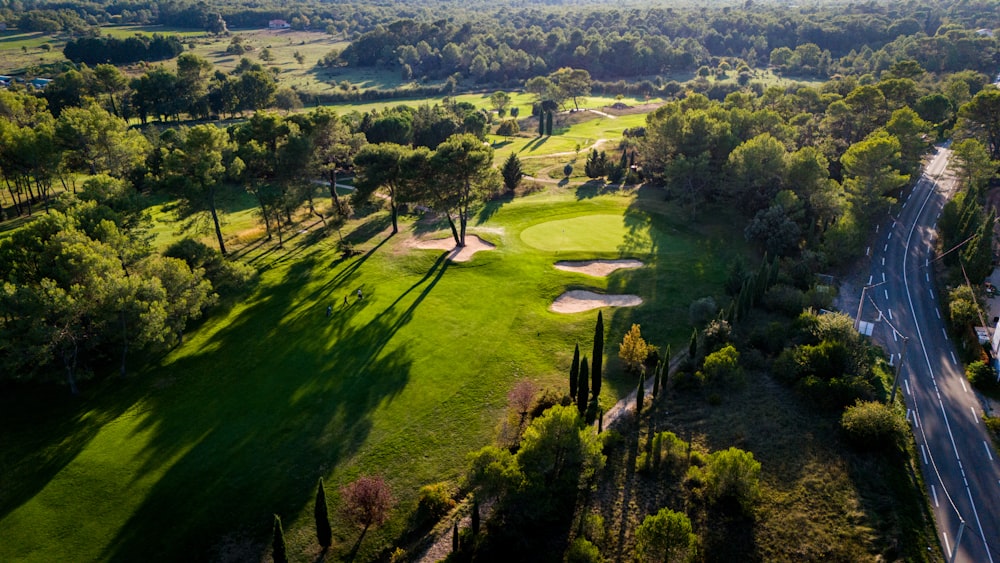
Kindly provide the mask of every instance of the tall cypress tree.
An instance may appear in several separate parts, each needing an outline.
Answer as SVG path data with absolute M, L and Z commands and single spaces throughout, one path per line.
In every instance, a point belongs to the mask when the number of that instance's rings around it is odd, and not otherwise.
M 549 111 L 546 115 L 546 125 L 547 133 L 550 137 L 553 132 L 553 112 Z
M 644 388 L 644 378 L 640 377 L 636 392 L 636 400 L 637 414 L 640 414 L 643 406 L 645 389 Z
M 579 345 L 576 344 L 570 370 L 569 391 L 569 396 L 575 400 L 577 396 L 577 390 L 580 365 L 580 360 Z
M 583 357 L 580 364 L 580 374 L 578 380 L 578 386 L 577 405 L 581 416 L 585 414 L 588 404 L 589 393 L 588 384 L 589 377 L 588 368 L 588 363 L 586 357 Z
M 592 366 L 592 393 L 595 398 L 599 396 L 602 384 L 602 366 L 604 343 L 604 333 L 603 312 L 599 311 L 595 330 L 593 347 Z
M 539 115 L 539 126 L 538 133 L 540 137 L 545 135 L 545 112 L 540 110 Z
M 332 534 L 323 480 L 320 476 L 316 496 L 314 510 L 316 534 L 319 545 L 325 549 L 330 547 L 332 543 Z
M 272 547 L 272 558 L 274 563 L 288 563 L 287 553 L 281 520 L 279 516 L 275 513 L 274 517 Z

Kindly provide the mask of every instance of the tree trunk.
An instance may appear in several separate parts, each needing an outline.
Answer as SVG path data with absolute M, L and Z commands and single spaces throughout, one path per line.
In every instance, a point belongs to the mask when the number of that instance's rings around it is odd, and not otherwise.
M 390 198 L 390 207 L 392 226 L 392 234 L 398 233 L 398 223 L 397 219 L 398 215 L 398 206 L 394 198 Z
M 343 215 L 343 209 L 336 190 L 336 186 L 337 174 L 335 170 L 331 170 L 329 180 L 329 187 L 331 196 L 334 203 L 336 207 L 337 213 Z
M 126 373 L 126 359 L 129 347 L 126 315 L 124 309 L 120 311 L 120 316 L 122 329 L 123 343 L 120 368 L 120 377 L 125 377 Z
M 467 226 L 467 219 L 466 214 L 462 213 L 459 218 L 460 224 L 460 240 L 457 246 L 463 247 L 465 246 L 465 242 Z
M 69 386 L 71 394 L 75 396 L 79 394 L 78 388 L 75 379 L 75 370 L 78 351 L 78 347 L 74 339 L 73 343 L 72 354 L 63 353 L 64 364 L 66 371 L 66 379 Z
M 311 213 L 316 216 L 320 219 L 325 229 L 327 224 L 324 216 L 316 211 L 314 205 L 312 193 L 309 193 L 307 196 L 308 207 Z
M 453 219 L 450 213 L 446 213 L 449 225 L 452 232 L 453 237 L 456 243 L 456 246 L 462 246 L 462 239 L 461 239 L 457 230 Z
M 221 253 L 224 257 L 227 254 L 216 207 L 215 198 L 215 188 L 213 184 L 209 189 L 209 198 L 210 210 Z

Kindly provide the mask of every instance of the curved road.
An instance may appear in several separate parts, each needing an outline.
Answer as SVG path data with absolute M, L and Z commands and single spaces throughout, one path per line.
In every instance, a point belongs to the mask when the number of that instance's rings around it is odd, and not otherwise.
M 863 288 L 859 320 L 875 323 L 872 336 L 892 355 L 893 365 L 900 365 L 899 381 L 920 453 L 924 477 L 946 560 L 950 560 L 961 528 L 956 561 L 975 563 L 1000 563 L 1000 464 L 981 419 L 983 408 L 966 380 L 945 326 L 946 314 L 933 289 L 933 276 L 935 225 L 943 205 L 956 187 L 956 180 L 947 169 L 950 150 L 939 147 L 916 186 L 893 209 L 900 214 L 881 223 L 867 254 L 871 260 L 868 284 Z

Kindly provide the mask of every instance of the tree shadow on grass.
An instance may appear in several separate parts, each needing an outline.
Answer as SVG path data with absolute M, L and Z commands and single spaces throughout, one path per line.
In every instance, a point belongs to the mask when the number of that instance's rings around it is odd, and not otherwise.
M 412 357 L 407 345 L 389 346 L 393 335 L 410 321 L 412 315 L 445 272 L 447 263 L 442 255 L 426 275 L 365 324 L 348 322 L 348 316 L 378 305 L 369 297 L 351 304 L 348 312 L 329 318 L 296 307 L 306 299 L 298 280 L 314 266 L 307 261 L 290 267 L 286 281 L 254 303 L 240 317 L 199 345 L 201 351 L 178 359 L 162 369 L 179 375 L 178 385 L 147 395 L 146 417 L 134 432 L 148 440 L 136 479 L 156 478 L 155 484 L 100 558 L 109 561 L 208 559 L 210 546 L 226 533 L 244 527 L 261 540 L 269 534 L 272 513 L 292 516 L 313 500 L 316 478 L 357 453 L 372 429 L 371 411 L 399 394 L 408 383 Z
M 576 199 L 579 200 L 591 199 L 605 193 L 607 185 L 602 179 L 591 179 L 577 187 L 575 194 Z
M 503 206 L 513 201 L 515 193 L 507 192 L 488 201 L 483 205 L 476 217 L 476 225 L 482 225 L 495 215 Z
M 4 434 L 0 460 L 0 520 L 34 497 L 87 446 L 104 425 L 114 420 L 129 408 L 142 393 L 138 387 L 116 378 L 110 378 L 97 384 L 81 383 L 81 395 L 73 398 L 65 389 L 47 385 L 38 387 L 4 386 L 0 391 L 0 425 Z

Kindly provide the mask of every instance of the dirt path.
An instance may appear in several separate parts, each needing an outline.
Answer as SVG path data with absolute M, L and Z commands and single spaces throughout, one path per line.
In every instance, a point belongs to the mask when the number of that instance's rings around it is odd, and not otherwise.
M 632 390 L 630 393 L 621 399 L 603 415 L 603 427 L 605 430 L 614 428 L 625 416 L 635 410 L 636 396 L 636 390 Z M 686 356 L 686 353 L 679 353 L 670 359 L 668 367 L 668 377 L 676 372 L 680 364 Z M 644 381 L 644 397 L 651 397 L 653 383 L 655 378 L 651 376 Z

